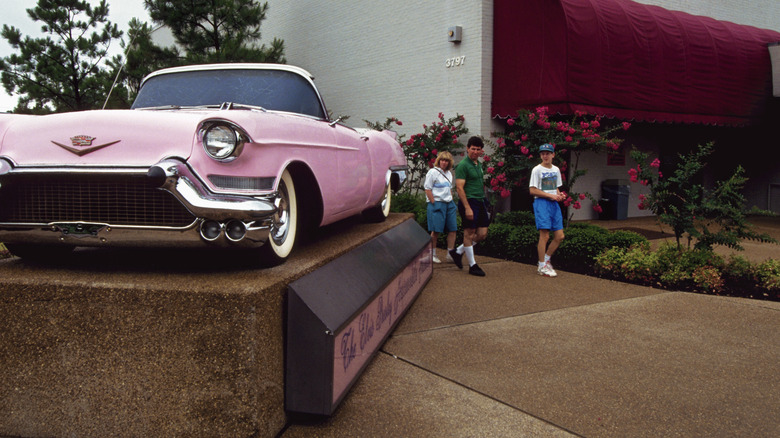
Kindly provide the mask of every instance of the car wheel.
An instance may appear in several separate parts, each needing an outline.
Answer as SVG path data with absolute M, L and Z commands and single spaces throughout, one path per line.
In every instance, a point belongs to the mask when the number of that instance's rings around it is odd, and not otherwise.
M 277 196 L 274 201 L 277 211 L 274 215 L 269 234 L 268 240 L 262 248 L 265 256 L 270 262 L 279 263 L 284 261 L 292 251 L 298 232 L 298 210 L 297 197 L 294 182 L 288 170 L 284 170 L 277 191 Z
M 374 222 L 382 222 L 389 216 L 391 207 L 392 195 L 392 188 L 390 183 L 388 182 L 386 186 L 384 195 L 381 201 L 375 206 L 369 209 L 364 212 L 364 217 L 367 221 Z
M 4 243 L 5 246 L 11 254 L 29 261 L 52 262 L 67 256 L 73 250 L 74 246 L 60 245 L 41 245 L 31 244 L 9 243 Z

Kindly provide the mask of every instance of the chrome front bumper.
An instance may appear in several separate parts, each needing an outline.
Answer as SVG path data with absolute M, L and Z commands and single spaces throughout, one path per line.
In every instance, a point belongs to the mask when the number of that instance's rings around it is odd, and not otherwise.
M 98 221 L 0 222 L 0 243 L 59 244 L 79 246 L 185 247 L 239 247 L 248 248 L 262 246 L 268 239 L 271 222 L 276 210 L 274 203 L 275 193 L 259 197 L 217 194 L 210 191 L 184 162 L 172 159 L 165 160 L 152 166 L 148 170 L 132 169 L 27 168 L 23 169 L 14 168 L 7 161 L 0 159 L 0 196 L 4 188 L 3 181 L 17 176 L 85 174 L 123 175 L 147 178 L 150 190 L 163 190 L 168 192 L 192 214 L 194 221 L 185 226 L 129 225 Z

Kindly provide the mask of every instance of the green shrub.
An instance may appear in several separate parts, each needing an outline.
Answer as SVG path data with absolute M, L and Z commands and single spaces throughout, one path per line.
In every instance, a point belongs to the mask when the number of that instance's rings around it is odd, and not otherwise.
M 765 290 L 765 297 L 770 299 L 777 300 L 780 289 L 780 262 L 776 259 L 769 259 L 756 266 L 756 276 L 760 287 Z
M 499 223 L 511 225 L 516 226 L 521 226 L 530 225 L 535 227 L 535 218 L 533 212 L 529 211 L 512 211 L 501 213 L 496 215 L 494 223 Z
M 561 267 L 577 272 L 592 272 L 592 268 L 596 256 L 602 252 L 606 247 L 607 237 L 609 231 L 603 228 L 589 224 L 573 224 L 565 230 L 565 237 L 563 241 L 555 254 L 555 265 Z
M 616 247 L 625 248 L 629 248 L 633 246 L 646 246 L 649 248 L 649 240 L 642 235 L 632 231 L 622 230 L 614 230 L 606 235 L 606 239 L 605 246 L 608 248 Z
M 657 278 L 658 258 L 657 254 L 650 251 L 646 245 L 640 245 L 629 248 L 611 247 L 596 257 L 594 269 L 597 274 L 604 277 L 646 285 L 651 285 L 655 283 Z

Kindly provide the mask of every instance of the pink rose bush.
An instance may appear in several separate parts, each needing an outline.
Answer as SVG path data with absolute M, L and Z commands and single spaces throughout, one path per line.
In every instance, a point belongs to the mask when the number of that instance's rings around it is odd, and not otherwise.
M 567 119 L 559 115 L 550 115 L 548 107 L 538 107 L 535 111 L 519 110 L 517 116 L 506 119 L 507 127 L 505 132 L 493 133 L 495 151 L 491 158 L 496 164 L 491 164 L 488 170 L 492 169 L 488 180 L 491 190 L 499 196 L 507 198 L 516 187 L 527 191 L 528 180 L 532 168 L 540 163 L 538 148 L 545 143 L 554 144 L 556 153 L 553 163 L 561 169 L 565 189 L 569 192 L 563 205 L 575 209 L 582 208 L 582 202 L 589 198 L 595 211 L 599 213 L 603 210 L 598 204 L 598 200 L 588 193 L 578 193 L 573 190 L 576 179 L 585 174 L 586 170 L 577 169 L 580 154 L 584 151 L 590 151 L 612 153 L 618 151 L 623 140 L 617 137 L 620 131 L 630 129 L 630 123 L 605 123 L 600 116 L 587 114 L 581 111 L 575 111 L 575 115 Z M 573 168 L 569 167 L 571 161 Z
M 465 119 L 461 114 L 448 119 L 440 112 L 433 123 L 422 125 L 423 131 L 412 135 L 408 140 L 399 136 L 399 141 L 404 151 L 409 168 L 409 180 L 404 186 L 404 190 L 414 192 L 421 190 L 422 181 L 428 170 L 434 165 L 437 155 L 441 152 L 447 151 L 457 156 L 453 151 L 464 146 L 459 142 L 459 137 L 468 133 L 468 129 L 464 127 Z M 392 116 L 383 124 L 365 121 L 371 129 L 390 129 L 394 125 L 402 126 L 402 122 Z

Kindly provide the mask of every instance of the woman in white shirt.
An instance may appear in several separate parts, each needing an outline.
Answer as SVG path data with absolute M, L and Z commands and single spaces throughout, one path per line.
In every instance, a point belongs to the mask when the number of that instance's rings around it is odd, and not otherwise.
M 453 167 L 453 156 L 445 151 L 438 154 L 433 167 L 426 175 L 423 187 L 427 198 L 427 217 L 428 229 L 431 233 L 433 247 L 432 262 L 441 263 L 436 254 L 436 248 L 439 234 L 447 231 L 447 250 L 454 249 L 457 229 L 457 206 L 453 200 L 452 191 L 454 184 L 453 175 L 451 171 Z

